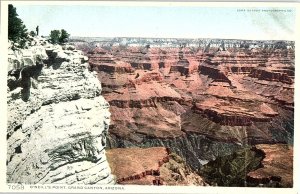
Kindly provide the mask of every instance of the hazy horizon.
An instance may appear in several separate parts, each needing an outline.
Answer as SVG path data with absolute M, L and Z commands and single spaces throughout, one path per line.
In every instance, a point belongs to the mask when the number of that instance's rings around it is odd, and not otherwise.
M 295 8 L 270 8 L 266 7 L 256 8 L 247 8 L 245 12 L 243 7 L 196 7 L 186 6 L 182 7 L 176 6 L 165 7 L 153 6 L 94 6 L 84 5 L 80 6 L 76 5 L 19 5 L 14 3 L 20 18 L 23 20 L 29 31 L 34 30 L 37 25 L 39 25 L 41 35 L 48 36 L 51 30 L 58 29 L 64 29 L 75 37 L 107 37 L 111 38 L 115 37 L 174 38 L 203 38 L 261 40 L 293 40 L 295 37 Z
M 82 38 L 93 39 L 107 39 L 122 38 L 126 38 L 145 39 L 172 39 L 189 40 L 224 40 L 232 40 L 249 41 L 281 41 L 296 42 L 293 40 L 275 40 L 267 39 L 263 40 L 257 39 L 247 39 L 229 38 L 217 38 L 219 37 L 213 38 L 205 38 L 200 37 L 196 38 L 183 38 L 171 37 L 173 38 L 165 37 L 128 37 L 124 36 L 112 37 L 95 37 L 77 36 L 70 36 L 70 39 Z M 46 37 L 50 37 L 48 36 L 43 36 Z

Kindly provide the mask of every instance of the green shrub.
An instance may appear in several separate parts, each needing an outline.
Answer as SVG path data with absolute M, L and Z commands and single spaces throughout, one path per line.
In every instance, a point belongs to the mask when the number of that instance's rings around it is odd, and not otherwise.
M 70 35 L 71 34 L 68 34 L 66 30 L 63 29 L 62 28 L 60 37 L 59 42 L 62 43 L 67 42 Z
M 60 37 L 60 31 L 58 30 L 52 30 L 50 33 L 50 39 L 53 44 L 55 44 L 59 43 Z
M 52 30 L 50 33 L 50 39 L 53 44 L 61 44 L 67 42 L 70 35 L 71 34 L 68 34 L 66 30 L 62 29 L 61 31 L 59 30 Z

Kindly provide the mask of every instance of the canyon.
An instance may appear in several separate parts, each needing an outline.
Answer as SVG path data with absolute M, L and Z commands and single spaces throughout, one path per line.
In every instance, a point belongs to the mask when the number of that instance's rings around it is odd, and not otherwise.
M 125 155 L 131 149 L 148 149 L 152 147 L 158 147 L 167 148 L 170 153 L 176 154 L 186 162 L 186 166 L 199 175 L 203 181 L 209 184 L 223 186 L 256 186 L 260 184 L 267 186 L 275 186 L 269 183 L 275 181 L 268 175 L 268 170 L 263 170 L 265 165 L 264 158 L 268 156 L 272 146 L 281 145 L 287 145 L 289 152 L 289 159 L 293 158 L 292 148 L 293 144 L 294 118 L 294 91 L 295 49 L 294 42 L 288 41 L 264 41 L 208 39 L 169 39 L 147 38 L 108 38 L 96 39 L 84 38 L 70 41 L 76 48 L 83 51 L 89 58 L 89 71 L 95 71 L 102 85 L 102 94 L 110 105 L 111 120 L 107 140 L 108 151 L 114 156 L 114 149 L 118 149 Z M 239 153 L 248 153 L 252 158 L 248 160 L 254 163 L 249 169 L 243 162 L 237 162 L 239 168 L 244 170 L 243 176 L 234 178 L 229 182 L 212 180 L 207 177 L 207 169 L 212 168 L 214 161 L 225 161 L 233 155 Z M 276 187 L 292 187 L 291 177 L 293 172 L 292 165 L 281 162 L 280 165 L 288 165 L 286 172 L 274 167 L 271 177 L 278 176 Z M 145 176 L 140 176 L 143 170 L 136 172 L 122 175 L 122 182 L 130 184 L 145 183 Z M 278 159 L 284 153 L 281 149 L 275 149 L 271 152 L 275 151 Z M 255 154 L 255 150 L 261 150 L 266 154 Z M 136 175 L 136 179 L 125 179 Z M 131 151 L 139 155 L 139 150 Z M 214 176 L 224 176 L 224 174 L 217 174 Z
M 261 187 L 293 187 L 294 100 L 295 60 L 295 47 L 293 41 L 269 41 L 206 39 L 120 38 L 77 38 L 64 45 L 56 45 L 41 37 L 32 37 L 25 49 L 16 49 L 11 41 L 8 50 L 7 99 L 7 168 L 6 177 L 7 183 L 44 184 L 106 184 L 139 185 L 175 185 Z

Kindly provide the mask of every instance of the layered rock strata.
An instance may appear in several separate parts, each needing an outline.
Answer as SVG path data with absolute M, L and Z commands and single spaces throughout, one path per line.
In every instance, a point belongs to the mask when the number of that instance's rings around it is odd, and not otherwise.
M 9 50 L 9 63 L 7 105 L 8 118 L 7 127 L 7 182 L 12 183 L 40 184 L 49 183 L 78 184 L 113 184 L 114 180 L 107 162 L 105 152 L 106 138 L 110 121 L 109 105 L 101 95 L 101 86 L 95 75 L 88 71 L 87 57 L 72 46 L 63 46 L 49 44 L 44 40 L 39 38 L 35 40 L 35 45 L 25 50 Z
M 97 41 L 97 48 L 90 48 L 89 55 L 91 63 L 91 69 L 97 71 L 98 79 L 102 82 L 104 96 L 111 105 L 110 109 L 112 116 L 108 145 L 110 148 L 143 147 L 164 146 L 184 158 L 193 169 L 197 170 L 210 161 L 229 155 L 246 146 L 260 144 L 274 144 L 278 143 L 293 144 L 294 116 L 294 42 L 223 40 L 161 40 L 160 44 L 152 43 L 159 40 L 152 39 L 144 40 L 140 44 L 137 40 L 128 38 L 124 40 L 136 42 L 122 46 L 117 38 L 102 43 Z M 196 46 L 186 46 L 189 44 L 199 44 Z M 107 46 L 108 42 L 114 46 Z M 146 41 L 151 42 L 145 45 Z

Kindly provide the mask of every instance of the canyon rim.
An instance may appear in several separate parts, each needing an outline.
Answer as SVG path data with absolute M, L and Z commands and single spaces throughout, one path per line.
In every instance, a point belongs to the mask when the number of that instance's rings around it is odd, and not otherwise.
M 197 192 L 199 188 L 295 188 L 295 145 L 296 135 L 295 104 L 297 48 L 296 33 L 293 26 L 296 22 L 296 7 L 231 7 L 175 6 L 143 6 L 139 9 L 133 5 L 114 6 L 62 5 L 24 5 L 16 3 L 15 8 L 29 31 L 35 28 L 37 33 L 30 33 L 23 42 L 19 40 L 6 40 L 6 101 L 5 166 L 5 187 L 38 191 L 58 188 L 76 190 L 83 187 L 85 193 L 90 187 L 100 192 L 110 191 L 121 192 L 133 186 L 140 188 L 194 188 L 193 192 Z M 49 30 L 62 28 L 67 22 L 69 26 L 64 26 L 71 35 L 67 38 L 54 42 Z M 218 19 L 222 16 L 225 22 L 218 26 Z M 262 30 L 262 24 L 271 28 Z M 257 22 L 262 15 L 266 19 Z M 49 10 L 55 12 L 56 20 Z M 39 13 L 43 16 L 37 20 Z

